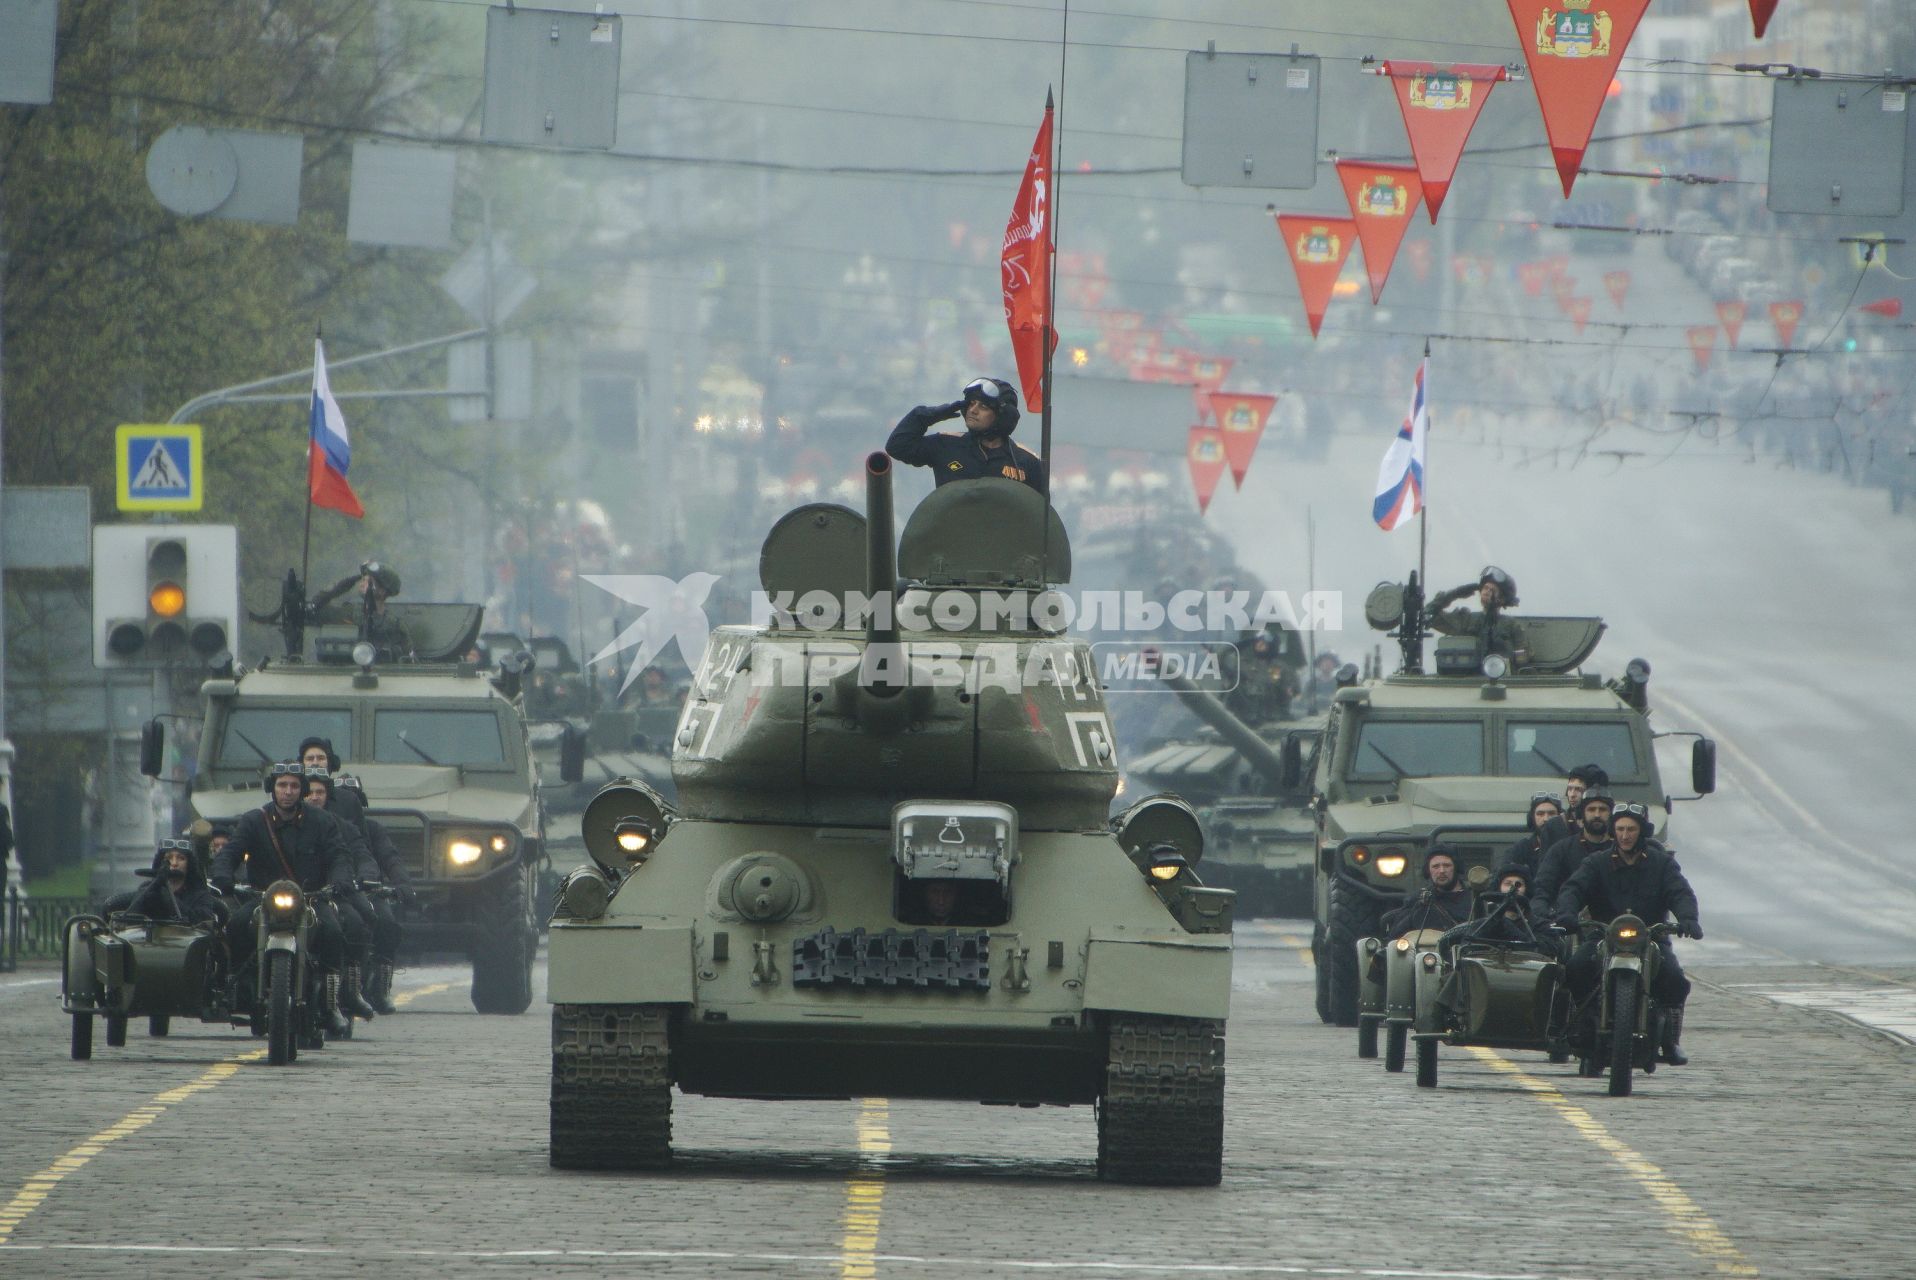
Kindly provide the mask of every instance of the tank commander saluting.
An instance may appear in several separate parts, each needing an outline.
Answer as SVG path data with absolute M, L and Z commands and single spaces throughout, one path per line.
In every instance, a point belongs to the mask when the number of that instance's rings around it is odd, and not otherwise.
M 944 405 L 915 407 L 900 420 L 888 439 L 885 452 L 902 463 L 932 468 L 937 486 L 959 478 L 1002 477 L 1024 482 L 1042 494 L 1048 490 L 1044 464 L 1036 455 L 1009 440 L 1020 418 L 1016 392 L 1008 381 L 979 377 L 966 385 L 961 399 Z M 943 433 L 925 434 L 932 424 L 962 415 L 967 431 L 962 435 Z

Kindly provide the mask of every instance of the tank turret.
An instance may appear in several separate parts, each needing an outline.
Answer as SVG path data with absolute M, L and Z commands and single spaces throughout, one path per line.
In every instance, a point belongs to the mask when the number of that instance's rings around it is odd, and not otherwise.
M 716 628 L 692 684 L 674 739 L 673 774 L 680 806 L 689 816 L 883 826 L 896 802 L 918 796 L 995 799 L 1016 805 L 1025 829 L 1087 829 L 1103 825 L 1117 785 L 1113 735 L 1087 645 L 1047 618 L 1046 586 L 1069 579 L 1070 551 L 1065 529 L 1040 495 L 1025 486 L 978 480 L 941 486 L 921 503 L 893 545 L 890 459 L 877 453 L 866 461 L 867 515 L 833 504 L 812 504 L 789 513 L 774 526 L 761 551 L 760 583 L 774 607 L 769 626 Z
M 1213 729 L 1244 758 L 1260 777 L 1265 786 L 1274 789 L 1294 785 L 1295 765 L 1288 771 L 1292 777 L 1287 783 L 1287 771 L 1281 754 L 1253 729 L 1237 717 L 1215 697 L 1187 678 L 1179 675 L 1165 675 L 1163 680 L 1189 709 Z

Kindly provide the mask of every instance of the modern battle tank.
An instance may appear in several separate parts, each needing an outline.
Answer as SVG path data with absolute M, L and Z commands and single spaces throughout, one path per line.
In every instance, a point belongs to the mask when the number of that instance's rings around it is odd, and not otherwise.
M 763 543 L 760 578 L 770 598 L 794 603 L 768 626 L 715 628 L 674 735 L 675 806 L 636 781 L 607 786 L 583 815 L 591 864 L 568 875 L 550 931 L 549 998 L 554 1002 L 550 1163 L 563 1168 L 653 1168 L 669 1164 L 671 1091 L 765 1100 L 882 1096 L 1014 1104 L 1096 1104 L 1099 1173 L 1111 1181 L 1212 1184 L 1220 1177 L 1232 894 L 1194 882 L 1202 842 L 1192 810 L 1174 797 L 1154 797 L 1108 819 L 1117 777 L 1109 720 L 1085 643 L 1044 625 L 1044 584 L 1069 579 L 1070 550 L 1063 526 L 1034 490 L 993 479 L 946 484 L 921 503 L 894 549 L 889 459 L 867 459 L 868 515 L 821 503 L 787 513 Z
M 1350 1027 L 1358 1023 L 1357 941 L 1375 934 L 1381 914 L 1422 890 L 1422 851 L 1437 841 L 1457 850 L 1460 874 L 1493 866 L 1509 846 L 1524 835 L 1529 796 L 1559 787 L 1571 767 L 1594 762 L 1607 771 L 1614 796 L 1670 811 L 1674 800 L 1694 798 L 1714 790 L 1715 746 L 1697 735 L 1654 732 L 1649 723 L 1647 661 L 1631 660 L 1624 677 L 1607 682 L 1583 668 L 1606 628 L 1600 617 L 1523 617 L 1525 649 L 1516 655 L 1490 651 L 1478 636 L 1444 636 L 1435 645 L 1435 674 L 1423 670 L 1424 608 L 1414 573 L 1407 586 L 1385 583 L 1366 602 L 1367 621 L 1398 638 L 1401 670 L 1335 692 L 1313 773 L 1313 805 L 1317 818 L 1313 944 L 1319 1018 Z M 1655 739 L 1692 736 L 1691 796 L 1673 795 L 1660 775 Z
M 1230 695 L 1220 698 L 1185 676 L 1167 675 L 1162 681 L 1213 732 L 1161 743 L 1127 764 L 1126 775 L 1147 789 L 1174 792 L 1196 808 L 1205 836 L 1205 883 L 1237 891 L 1236 916 L 1307 916 L 1311 909 L 1315 819 L 1309 809 L 1311 766 L 1325 716 L 1305 714 L 1298 697 L 1270 693 L 1293 664 L 1285 660 L 1293 647 L 1301 655 L 1296 632 L 1287 630 L 1239 646 L 1237 678 Z

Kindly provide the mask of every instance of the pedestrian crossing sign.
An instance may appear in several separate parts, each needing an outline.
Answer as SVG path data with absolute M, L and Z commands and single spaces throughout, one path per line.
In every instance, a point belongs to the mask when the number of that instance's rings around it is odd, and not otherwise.
M 204 498 L 201 427 L 193 424 L 123 424 L 116 428 L 116 450 L 117 506 L 120 511 L 154 511 L 177 512 L 202 510 Z

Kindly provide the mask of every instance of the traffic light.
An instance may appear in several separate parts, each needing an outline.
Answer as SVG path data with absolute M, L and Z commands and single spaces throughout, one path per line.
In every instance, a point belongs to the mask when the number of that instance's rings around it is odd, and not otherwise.
M 238 630 L 236 531 L 230 526 L 178 526 L 124 525 L 95 527 L 94 576 L 95 664 L 102 667 L 219 666 L 229 661 Z

